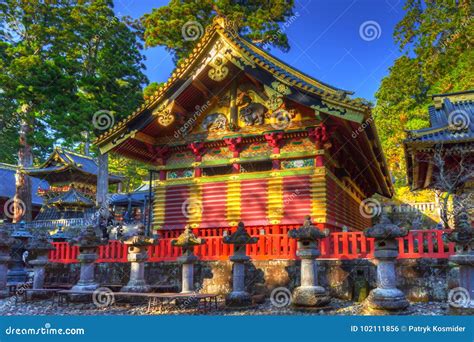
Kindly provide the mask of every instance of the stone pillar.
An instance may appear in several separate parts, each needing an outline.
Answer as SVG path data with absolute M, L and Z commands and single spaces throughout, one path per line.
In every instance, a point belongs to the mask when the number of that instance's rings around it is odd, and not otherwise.
M 448 291 L 448 302 L 451 313 L 459 315 L 474 315 L 474 230 L 470 224 L 469 215 L 463 212 L 459 217 L 457 227 L 447 236 L 449 240 L 456 243 L 456 254 L 452 256 L 448 259 L 459 266 L 459 286 Z
M 206 240 L 196 237 L 193 233 L 190 225 L 187 225 L 184 232 L 179 236 L 177 240 L 172 240 L 172 246 L 181 247 L 183 251 L 183 255 L 177 259 L 182 265 L 182 289 L 181 293 L 189 293 L 194 292 L 194 263 L 199 259 L 194 254 L 194 246 L 204 244 Z
M 148 258 L 147 247 L 157 242 L 155 239 L 145 236 L 145 225 L 141 224 L 136 227 L 136 235 L 124 241 L 124 244 L 128 245 L 128 259 L 131 263 L 131 268 L 130 279 L 127 285 L 121 288 L 123 292 L 150 292 L 150 288 L 147 284 L 145 278 L 145 263 Z
M 233 263 L 233 285 L 232 292 L 226 296 L 226 306 L 234 308 L 245 308 L 252 304 L 252 299 L 250 294 L 245 290 L 245 263 L 251 259 L 246 254 L 246 244 L 254 244 L 258 242 L 258 237 L 251 237 L 246 231 L 243 222 L 239 222 L 236 232 L 223 238 L 223 243 L 228 244 L 234 244 L 234 254 L 229 258 Z
M 30 263 L 34 268 L 33 289 L 42 289 L 44 285 L 45 275 L 45 267 L 48 262 L 48 255 L 50 251 L 55 249 L 52 245 L 48 239 L 48 233 L 44 233 L 39 235 L 34 239 L 27 245 L 28 250 L 36 255 L 36 259 L 31 261 Z
M 407 236 L 408 231 L 397 226 L 391 223 L 389 219 L 384 215 L 381 219 L 380 223 L 368 229 L 364 232 L 365 236 L 375 239 L 375 250 L 374 255 L 377 265 L 377 287 L 371 291 L 364 305 L 363 312 L 371 314 L 393 314 L 404 310 L 410 305 L 403 292 L 396 287 L 396 277 L 395 262 L 398 255 L 398 242 L 395 238 Z
M 292 304 L 297 307 L 307 308 L 316 307 L 324 307 L 329 303 L 331 298 L 325 288 L 318 284 L 318 276 L 316 259 L 320 254 L 318 247 L 318 240 L 327 236 L 327 234 L 316 227 L 312 225 L 310 217 L 306 216 L 304 224 L 300 228 L 291 230 L 287 233 L 289 237 L 297 240 L 297 256 L 301 258 L 301 285 L 293 290 Z
M 11 238 L 8 232 L 4 229 L 0 229 L 0 299 L 3 298 L 8 297 L 9 293 L 9 289 L 7 287 L 7 283 L 8 263 L 11 259 L 10 254 L 10 248 L 12 244 L 13 244 L 15 240 Z
M 71 289 L 75 291 L 94 291 L 100 286 L 95 280 L 95 262 L 98 256 L 97 251 L 99 246 L 106 243 L 98 237 L 95 232 L 93 226 L 88 226 L 81 234 L 78 239 L 71 241 L 72 245 L 78 245 L 80 254 L 79 253 L 78 259 L 81 264 L 80 277 L 79 282 Z
M 26 250 L 26 246 L 29 239 L 33 236 L 26 230 L 24 222 L 20 222 L 20 227 L 13 232 L 11 236 L 14 240 L 11 250 L 11 264 L 10 269 L 8 272 L 8 283 L 26 283 L 28 276 L 27 270 L 26 272 L 24 265 L 23 255 Z

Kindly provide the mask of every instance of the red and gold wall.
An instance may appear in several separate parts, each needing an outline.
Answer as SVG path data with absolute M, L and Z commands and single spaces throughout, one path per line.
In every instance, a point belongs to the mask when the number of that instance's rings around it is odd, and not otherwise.
M 309 167 L 296 170 L 276 170 L 243 174 L 235 174 L 220 176 L 192 178 L 185 180 L 169 180 L 157 181 L 154 208 L 154 229 L 182 229 L 187 223 L 197 228 L 236 226 L 240 220 L 247 225 L 283 225 L 302 224 L 305 216 L 310 215 L 314 223 L 338 232 L 344 226 L 352 230 L 361 230 L 370 226 L 370 221 L 360 214 L 359 206 L 361 199 L 355 190 L 337 178 L 326 167 Z

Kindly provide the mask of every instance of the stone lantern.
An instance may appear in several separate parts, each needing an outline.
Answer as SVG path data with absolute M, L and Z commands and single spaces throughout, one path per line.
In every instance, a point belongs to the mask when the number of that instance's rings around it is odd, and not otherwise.
M 9 294 L 9 290 L 6 285 L 7 285 L 8 264 L 11 258 L 10 255 L 10 249 L 12 245 L 15 241 L 14 239 L 10 237 L 9 233 L 4 229 L 0 229 L 0 298 L 6 298 Z
M 252 299 L 249 293 L 245 289 L 245 262 L 251 259 L 246 254 L 246 244 L 254 244 L 258 242 L 258 237 L 251 237 L 246 231 L 243 222 L 239 222 L 237 230 L 232 235 L 223 237 L 223 243 L 234 245 L 234 254 L 229 258 L 233 263 L 233 285 L 232 292 L 227 295 L 226 300 L 226 306 L 233 307 L 235 308 L 248 306 L 252 304 Z
M 194 291 L 194 264 L 198 259 L 194 252 L 194 248 L 195 246 L 204 244 L 206 240 L 196 237 L 193 233 L 190 225 L 187 225 L 183 233 L 176 240 L 172 240 L 171 244 L 175 247 L 181 247 L 183 252 L 181 257 L 178 258 L 178 262 L 182 263 L 182 289 L 181 293 L 190 293 Z
M 48 262 L 48 255 L 50 251 L 55 249 L 49 240 L 49 236 L 46 232 L 42 232 L 35 238 L 33 238 L 27 246 L 28 250 L 36 255 L 36 259 L 29 262 L 34 268 L 33 289 L 42 289 L 44 285 L 45 275 L 45 267 Z
M 105 244 L 104 240 L 100 239 L 96 234 L 93 226 L 88 226 L 80 235 L 77 239 L 72 239 L 71 244 L 79 247 L 79 253 L 78 259 L 81 263 L 80 278 L 77 284 L 71 289 L 75 291 L 94 291 L 100 286 L 95 280 L 95 262 L 98 256 L 97 253 L 98 247 Z
M 451 289 L 448 295 L 448 299 L 450 310 L 455 314 L 466 314 L 470 315 L 474 314 L 474 230 L 471 225 L 468 214 L 462 213 L 457 225 L 455 229 L 447 235 L 448 240 L 456 243 L 456 254 L 452 256 L 448 259 L 458 265 L 459 265 L 459 288 Z
M 28 277 L 28 273 L 25 269 L 24 264 L 24 254 L 26 251 L 26 246 L 28 242 L 32 235 L 25 227 L 25 223 L 22 221 L 19 228 L 14 231 L 10 236 L 15 239 L 11 249 L 11 265 L 10 269 L 8 273 L 8 282 L 13 283 L 25 283 Z
M 124 244 L 128 245 L 128 259 L 131 263 L 131 268 L 130 279 L 127 285 L 122 288 L 122 292 L 150 292 L 150 287 L 146 284 L 144 273 L 145 263 L 148 258 L 147 247 L 157 242 L 156 239 L 145 236 L 145 226 L 141 224 L 136 227 L 136 235 L 133 236 L 123 241 Z
M 395 261 L 398 255 L 399 244 L 397 238 L 406 236 L 409 232 L 405 229 L 402 229 L 392 223 L 384 214 L 381 218 L 381 222 L 364 231 L 365 236 L 371 238 L 375 238 L 375 248 L 374 255 L 377 265 L 377 288 L 373 289 L 366 300 L 364 311 L 370 313 L 389 314 L 404 310 L 410 305 L 403 292 L 396 287 L 396 278 Z
M 293 290 L 292 302 L 294 306 L 301 307 L 323 307 L 327 305 L 331 299 L 326 289 L 318 284 L 318 275 L 316 258 L 321 254 L 318 248 L 318 240 L 328 236 L 326 232 L 322 231 L 313 225 L 309 216 L 305 218 L 304 225 L 297 229 L 293 229 L 288 232 L 289 237 L 297 240 L 297 251 L 296 255 L 301 258 L 301 285 Z

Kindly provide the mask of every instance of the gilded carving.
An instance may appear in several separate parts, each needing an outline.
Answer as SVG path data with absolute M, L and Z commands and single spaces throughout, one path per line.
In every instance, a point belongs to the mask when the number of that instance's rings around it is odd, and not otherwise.
M 243 92 L 238 95 L 237 101 L 237 105 L 239 108 L 239 114 L 240 118 L 244 121 L 247 126 L 251 126 L 256 124 L 261 125 L 264 123 L 265 116 L 269 110 L 263 104 L 256 102 L 255 103 L 247 92 Z
M 202 129 L 211 132 L 222 131 L 227 129 L 227 119 L 225 115 L 221 113 L 214 113 L 207 116 L 206 117 L 203 121 L 201 125 Z
M 225 79 L 229 72 L 228 68 L 225 64 L 225 59 L 221 57 L 217 57 L 209 64 L 211 68 L 208 73 L 208 75 L 212 80 L 217 81 L 221 81 Z
M 153 114 L 158 116 L 157 117 L 158 123 L 163 126 L 166 127 L 173 123 L 175 119 L 175 118 L 172 112 L 172 107 L 173 103 L 164 103 L 156 109 Z

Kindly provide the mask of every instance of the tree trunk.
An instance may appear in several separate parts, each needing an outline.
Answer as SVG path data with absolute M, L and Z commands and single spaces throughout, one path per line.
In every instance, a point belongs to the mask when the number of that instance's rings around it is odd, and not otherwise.
M 32 131 L 32 126 L 26 120 L 22 120 L 19 133 L 18 167 L 15 178 L 16 182 L 16 190 L 14 198 L 13 215 L 13 222 L 16 223 L 24 220 L 28 222 L 32 220 L 32 186 L 30 177 L 22 172 L 21 169 L 33 166 L 33 160 L 32 149 L 28 142 L 28 136 Z
M 107 194 L 108 192 L 108 153 L 104 154 L 100 154 L 98 160 L 98 168 L 99 168 L 98 172 L 97 185 L 96 204 L 99 208 L 101 213 L 105 216 L 108 214 Z
M 82 136 L 84 139 L 84 155 L 89 156 L 90 156 L 90 138 L 89 133 L 88 131 L 84 131 L 83 133 L 82 131 Z

